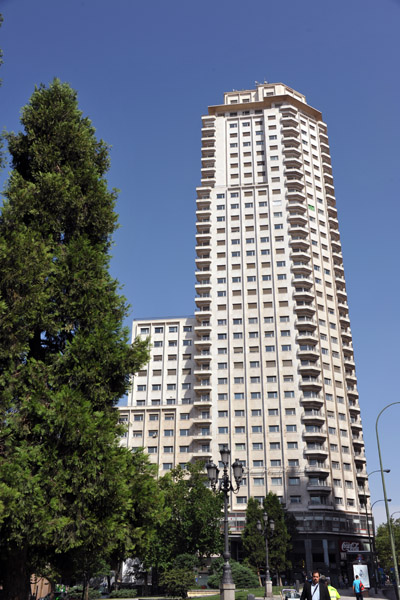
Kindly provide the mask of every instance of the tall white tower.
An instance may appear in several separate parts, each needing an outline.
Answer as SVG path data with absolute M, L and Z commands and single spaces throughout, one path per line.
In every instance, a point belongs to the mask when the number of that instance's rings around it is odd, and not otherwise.
M 305 557 L 307 568 L 328 566 L 332 574 L 350 575 L 349 566 L 359 553 L 367 550 L 365 508 L 368 495 L 364 447 L 351 334 L 327 130 L 320 112 L 307 104 L 304 96 L 282 84 L 261 84 L 255 90 L 225 93 L 223 105 L 212 106 L 202 120 L 202 153 L 201 186 L 197 188 L 196 232 L 196 308 L 194 318 L 177 320 L 172 323 L 188 342 L 175 353 L 153 351 L 151 363 L 135 380 L 127 409 L 121 409 L 121 416 L 131 422 L 140 413 L 144 422 L 151 418 L 160 425 L 150 446 L 144 432 L 135 445 L 150 447 L 161 468 L 201 457 L 217 459 L 220 445 L 228 445 L 234 458 L 241 460 L 247 473 L 239 495 L 232 497 L 231 532 L 239 534 L 250 495 L 261 500 L 269 490 L 277 494 L 297 518 L 300 535 L 294 551 L 299 565 Z M 167 448 L 173 460 L 166 460 L 161 442 L 163 412 L 173 415 L 176 423 Z M 176 370 L 178 391 L 172 402 L 165 390 L 161 401 L 162 385 L 173 387 L 174 369 L 166 356 L 175 354 L 181 365 Z M 160 322 L 135 321 L 134 333 L 148 332 L 157 343 Z M 164 322 L 163 336 L 170 330 L 172 321 Z M 156 399 L 151 388 L 158 385 Z

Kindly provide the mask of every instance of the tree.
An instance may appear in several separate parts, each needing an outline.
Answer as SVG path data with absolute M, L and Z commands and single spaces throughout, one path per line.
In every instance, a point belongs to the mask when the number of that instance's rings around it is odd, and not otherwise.
M 259 582 L 257 576 L 251 569 L 230 558 L 230 562 L 232 573 L 232 577 L 236 587 L 239 589 L 259 587 Z M 208 580 L 208 585 L 212 588 L 216 589 L 220 588 L 223 572 L 224 558 L 219 558 L 211 563 L 211 569 L 212 573 Z
M 215 494 L 205 485 L 207 478 L 203 471 L 204 467 L 203 462 L 199 461 L 193 465 L 189 463 L 184 470 L 179 466 L 162 477 L 159 482 L 169 514 L 168 519 L 158 527 L 156 539 L 145 559 L 146 565 L 153 565 L 153 585 L 157 583 L 158 571 L 164 571 L 170 567 L 176 557 L 183 554 L 197 555 L 201 557 L 220 553 L 222 546 L 221 523 L 221 515 L 223 499 L 220 494 Z
M 168 596 L 175 596 L 186 599 L 188 590 L 195 585 L 195 576 L 193 571 L 182 568 L 173 568 L 164 572 L 161 577 L 161 584 L 165 589 Z
M 251 497 L 250 496 L 248 503 L 246 513 L 246 524 L 242 536 L 243 549 L 246 561 L 249 565 L 256 569 L 259 576 L 261 567 L 262 569 L 265 565 L 266 558 L 265 541 L 263 530 L 264 526 L 263 515 L 263 510 L 258 501 Z M 259 523 L 261 524 L 261 529 L 257 528 Z
M 115 191 L 108 191 L 105 176 L 109 166 L 108 150 L 103 141 L 97 141 L 91 122 L 78 110 L 76 93 L 67 85 L 56 80 L 47 88 L 42 85 L 35 90 L 21 117 L 24 132 L 7 136 L 13 169 L 6 188 L 0 223 L 0 452 L 0 550 L 4 597 L 25 598 L 28 590 L 29 575 L 55 560 L 56 555 L 79 558 L 86 578 L 95 567 L 91 558 L 109 556 L 130 531 L 124 517 L 131 506 L 129 479 L 132 469 L 132 456 L 119 443 L 117 403 L 126 392 L 130 377 L 148 358 L 148 342 L 138 340 L 131 346 L 122 323 L 127 311 L 125 300 L 119 295 L 117 282 L 108 273 L 111 237 L 116 228 Z
M 278 497 L 273 493 L 269 491 L 264 500 L 264 512 L 268 515 L 267 530 L 267 534 L 269 554 L 269 560 L 272 571 L 276 573 L 279 580 L 280 578 L 280 572 L 291 566 L 288 555 L 292 547 L 285 517 L 285 511 Z M 272 519 L 274 522 L 274 530 L 272 531 L 269 520 Z
M 388 573 L 393 566 L 393 563 L 389 532 L 387 523 L 383 523 L 378 526 L 375 538 L 375 543 L 378 560 L 381 567 Z M 391 523 L 395 545 L 396 554 L 399 559 L 400 545 L 400 519 L 393 520 L 392 518 Z

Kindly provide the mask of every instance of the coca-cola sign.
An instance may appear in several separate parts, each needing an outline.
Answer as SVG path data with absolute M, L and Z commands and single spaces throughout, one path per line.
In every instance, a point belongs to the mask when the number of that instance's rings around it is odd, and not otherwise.
M 341 541 L 340 544 L 340 551 L 348 553 L 356 553 L 361 551 L 362 547 L 362 545 L 360 541 Z

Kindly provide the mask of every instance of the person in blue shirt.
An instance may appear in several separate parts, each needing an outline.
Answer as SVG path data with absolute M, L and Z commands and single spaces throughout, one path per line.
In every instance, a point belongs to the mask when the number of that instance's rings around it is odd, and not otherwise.
M 358 575 L 356 575 L 354 580 L 353 583 L 353 588 L 356 598 L 356 600 L 363 600 L 362 591 L 362 587 L 361 589 L 362 584 L 361 580 L 360 580 Z

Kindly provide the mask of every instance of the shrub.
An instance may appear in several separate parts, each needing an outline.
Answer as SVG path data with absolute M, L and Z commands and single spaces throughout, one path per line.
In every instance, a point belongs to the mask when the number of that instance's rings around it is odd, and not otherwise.
M 249 568 L 233 560 L 229 560 L 231 565 L 233 581 L 238 589 L 258 587 L 259 585 L 259 581 L 257 575 Z M 219 589 L 222 574 L 224 559 L 217 559 L 212 565 L 213 574 L 208 579 L 208 584 L 210 588 Z
M 109 598 L 135 598 L 137 595 L 137 590 L 131 589 L 119 589 L 113 591 L 109 594 Z
M 173 596 L 182 598 L 186 598 L 188 590 L 195 585 L 195 576 L 193 572 L 185 569 L 173 568 L 163 573 L 160 581 L 168 596 Z

